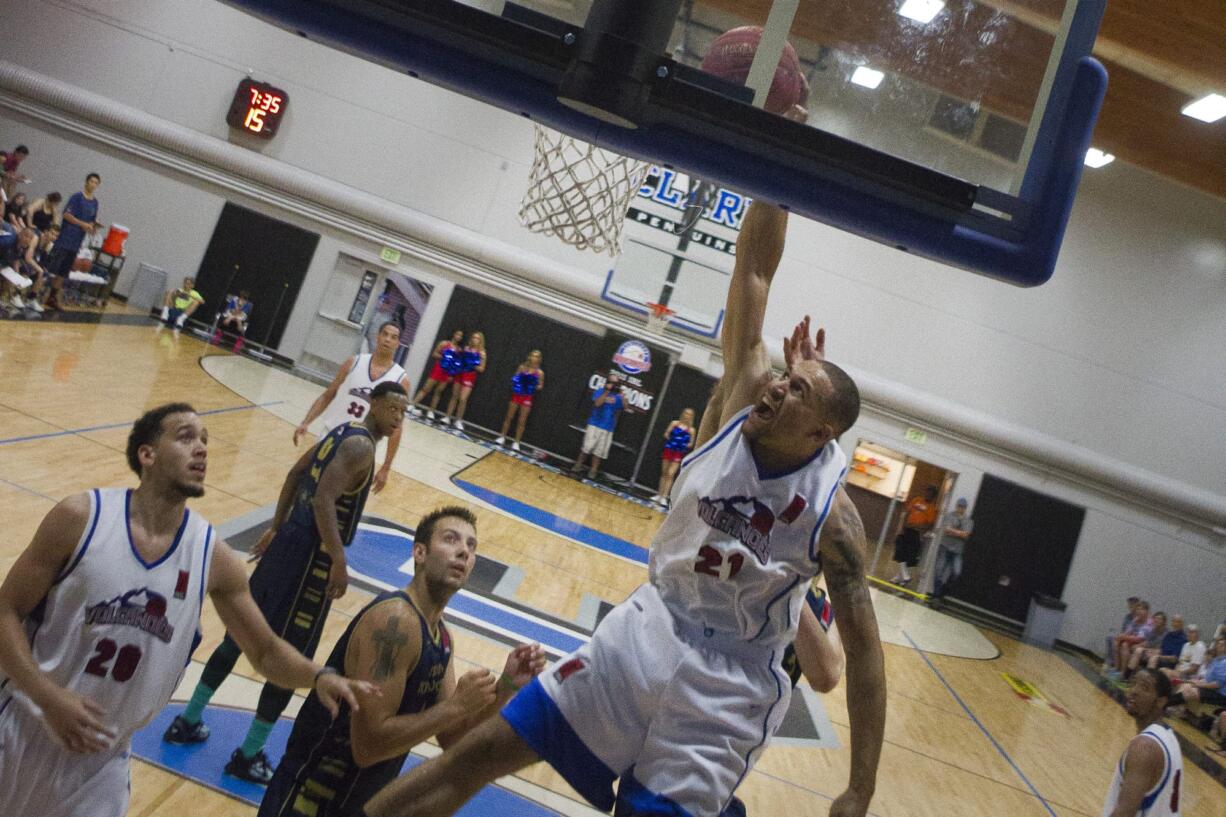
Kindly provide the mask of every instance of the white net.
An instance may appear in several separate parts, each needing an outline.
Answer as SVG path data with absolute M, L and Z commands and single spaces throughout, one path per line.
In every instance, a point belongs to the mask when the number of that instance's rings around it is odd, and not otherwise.
M 649 303 L 646 318 L 647 327 L 648 331 L 654 334 L 662 334 L 675 313 L 672 309 L 659 304 Z
M 519 215 L 520 222 L 530 230 L 552 236 L 579 249 L 616 255 L 620 253 L 624 220 L 631 201 L 639 189 L 649 165 L 645 162 L 622 156 L 537 125 L 535 129 L 535 157 L 528 189 L 522 200 Z

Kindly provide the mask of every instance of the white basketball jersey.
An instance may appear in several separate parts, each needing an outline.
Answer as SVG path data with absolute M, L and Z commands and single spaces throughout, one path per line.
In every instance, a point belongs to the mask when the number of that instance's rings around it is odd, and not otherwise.
M 405 371 L 400 365 L 395 363 L 379 378 L 373 379 L 371 375 L 372 354 L 363 354 L 355 357 L 354 362 L 337 392 L 336 396 L 324 411 L 321 419 L 328 431 L 346 422 L 362 422 L 370 406 L 369 397 L 372 390 L 378 383 L 387 381 L 398 382 L 405 376 Z
M 131 491 L 126 489 L 96 489 L 91 492 L 91 517 L 74 553 L 41 604 L 26 620 L 34 660 L 57 684 L 92 699 L 103 708 L 106 723 L 118 733 L 117 747 L 165 706 L 179 682 L 199 637 L 200 618 L 214 536 L 211 527 L 199 514 L 187 510 L 171 548 L 156 562 L 146 563 L 133 545 L 128 525 Z M 8 677 L 0 681 L 0 711 L 13 704 L 39 714 L 35 705 L 23 694 L 10 689 Z
M 650 547 L 649 578 L 675 615 L 735 639 L 770 647 L 783 647 L 793 639 L 808 581 L 822 570 L 817 538 L 846 469 L 846 456 L 832 440 L 807 463 L 787 473 L 772 474 L 761 472 L 741 428 L 752 407 L 737 414 L 715 437 L 684 460 L 672 491 L 672 508 Z
M 1174 731 L 1167 725 L 1160 723 L 1148 726 L 1139 735 L 1156 741 L 1163 750 L 1165 763 L 1163 773 L 1154 788 L 1147 792 L 1137 813 L 1138 817 L 1179 817 L 1182 780 L 1182 759 L 1180 747 Z M 1104 806 L 1103 817 L 1110 817 L 1117 804 L 1125 770 L 1125 754 L 1119 761 Z

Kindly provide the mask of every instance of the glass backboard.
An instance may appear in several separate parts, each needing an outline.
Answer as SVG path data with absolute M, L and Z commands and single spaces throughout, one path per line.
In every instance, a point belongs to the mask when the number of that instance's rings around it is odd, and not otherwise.
M 1020 285 L 1042 284 L 1052 272 L 1106 83 L 1105 71 L 1090 55 L 1105 0 L 522 0 L 225 0 L 275 23 L 596 144 L 750 197 L 771 200 L 802 215 L 907 251 Z M 809 87 L 803 124 L 754 107 L 754 95 L 762 96 L 786 40 Z M 703 58 L 717 37 L 744 26 L 762 27 L 759 62 L 743 81 L 702 70 Z

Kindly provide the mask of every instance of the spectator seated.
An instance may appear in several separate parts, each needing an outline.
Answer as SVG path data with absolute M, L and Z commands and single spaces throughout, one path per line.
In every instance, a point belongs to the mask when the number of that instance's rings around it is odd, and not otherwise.
M 223 334 L 233 336 L 235 340 L 232 350 L 236 354 L 242 350 L 253 307 L 246 290 L 241 290 L 237 295 L 231 294 L 227 296 L 223 309 L 217 313 L 214 323 L 215 328 L 210 341 L 215 344 L 220 344 Z
M 181 287 L 167 291 L 161 312 L 161 320 L 167 325 L 180 330 L 188 318 L 204 303 L 204 299 L 194 287 L 194 279 L 190 277 L 185 277 Z

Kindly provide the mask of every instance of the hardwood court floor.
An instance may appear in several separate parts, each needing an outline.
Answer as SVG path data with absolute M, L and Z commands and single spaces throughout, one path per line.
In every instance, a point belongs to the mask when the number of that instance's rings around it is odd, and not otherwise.
M 2 322 L 0 326 L 0 571 L 5 573 L 53 502 L 88 487 L 135 484 L 121 454 L 129 425 L 145 408 L 171 400 L 188 400 L 207 415 L 211 438 L 207 494 L 192 506 L 217 524 L 274 502 L 284 474 L 296 455 L 290 436 L 317 387 L 210 349 L 199 341 L 144 326 Z M 898 632 L 885 646 L 889 685 L 889 717 L 878 788 L 870 813 L 880 817 L 1097 816 L 1115 761 L 1133 730 L 1122 710 L 1058 657 L 988 632 L 1000 656 L 990 661 L 917 650 L 908 611 L 879 596 L 883 629 Z M 589 547 L 467 497 L 449 478 L 487 450 L 417 424 L 410 424 L 389 488 L 369 502 L 369 512 L 412 526 L 425 511 L 445 502 L 466 501 L 478 512 L 482 554 L 523 571 L 516 600 L 570 620 L 577 615 L 585 593 L 616 604 L 646 577 L 642 565 Z M 753 815 L 823 816 L 846 781 L 850 752 L 777 747 L 769 749 L 740 791 Z M 504 493 L 627 541 L 646 545 L 660 516 L 562 479 L 523 480 L 515 462 L 496 454 L 468 473 L 489 487 L 505 477 Z M 252 815 L 255 810 L 171 773 L 134 760 L 132 816 Z M 1188 764 L 1182 812 L 1189 817 L 1226 817 L 1226 799 L 1219 785 Z M 500 669 L 505 649 L 479 636 L 456 632 L 458 670 L 476 664 Z M 320 647 L 323 655 L 369 596 L 356 588 L 337 604 Z M 1003 671 L 1025 678 L 1071 714 L 1067 717 L 1018 699 L 1000 678 Z M 850 742 L 843 688 L 822 698 L 843 746 Z M 204 621 L 205 640 L 195 657 L 202 661 L 219 641 L 223 631 L 210 607 Z M 550 770 L 536 766 L 524 778 L 565 795 L 570 791 Z M 253 683 L 228 694 L 253 702 Z M 244 660 L 237 673 L 254 677 Z

